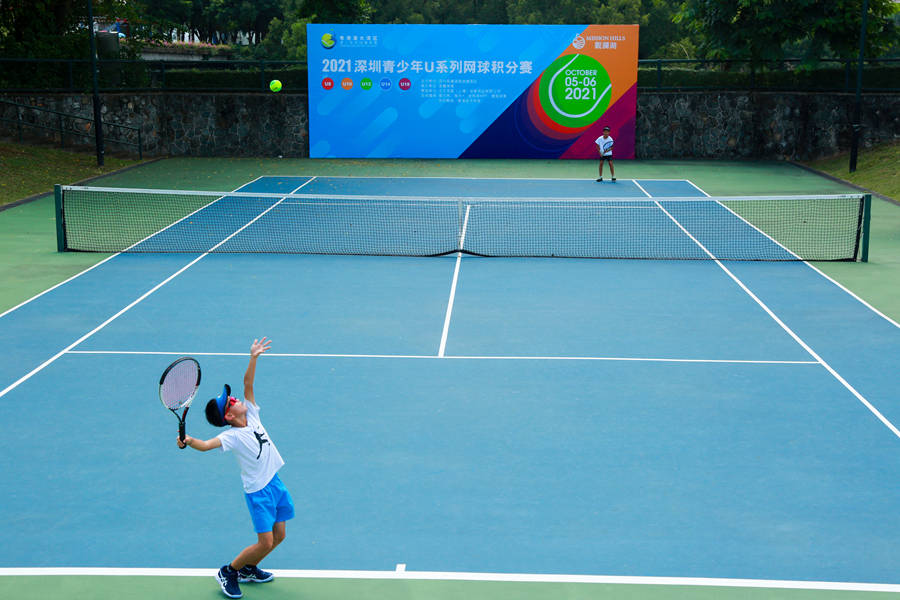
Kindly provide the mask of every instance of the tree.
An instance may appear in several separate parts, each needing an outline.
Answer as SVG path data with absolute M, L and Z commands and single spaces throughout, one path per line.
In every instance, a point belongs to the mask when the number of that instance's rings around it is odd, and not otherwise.
M 457 2 L 441 2 L 437 0 L 378 0 L 373 2 L 374 10 L 371 22 L 380 23 L 416 23 L 439 24 L 472 24 L 479 23 L 504 24 L 508 22 L 506 11 L 506 0 L 461 0 Z
M 678 11 L 678 5 L 668 0 L 642 0 L 641 11 L 647 22 L 641 26 L 639 42 L 639 58 L 695 58 L 697 45 L 696 35 L 691 35 L 683 23 L 675 23 L 675 16 Z
M 0 54 L 5 56 L 26 57 L 89 57 L 87 38 L 87 0 L 1 0 L 0 5 Z M 129 14 L 130 10 L 124 0 L 93 0 L 94 14 L 110 16 Z
M 689 29 L 703 36 L 704 41 L 701 47 L 708 58 L 727 58 L 750 59 L 751 63 L 782 58 L 782 48 L 785 42 L 803 35 L 803 28 L 798 19 L 806 0 L 785 1 L 781 0 L 687 0 L 675 18 L 677 23 L 686 22 Z
M 275 18 L 270 22 L 267 35 L 263 38 L 257 50 L 257 55 L 272 59 L 305 60 L 307 55 L 307 48 L 306 25 L 316 19 L 316 15 L 302 16 L 305 0 L 281 0 L 281 7 L 283 14 L 283 18 Z
M 784 50 L 788 43 L 805 40 L 809 43 L 807 61 L 811 64 L 830 50 L 840 57 L 851 57 L 858 49 L 858 37 L 861 24 L 862 0 L 686 0 L 676 16 L 676 22 L 685 23 L 693 31 L 703 36 L 702 50 L 710 58 L 749 58 L 754 64 L 764 60 L 778 60 L 784 58 Z M 892 17 L 898 8 L 891 0 L 869 0 L 869 10 L 866 49 L 868 56 L 877 56 L 890 47 L 895 35 Z
M 300 0 L 299 5 L 299 16 L 308 18 L 316 15 L 318 23 L 370 23 L 372 14 L 374 10 L 373 6 L 369 0 Z
M 824 55 L 829 48 L 836 57 L 846 59 L 858 56 L 859 48 L 859 34 L 862 22 L 862 2 L 858 0 L 832 0 L 828 2 L 818 2 L 821 12 L 810 16 L 810 55 L 813 59 Z M 869 0 L 865 52 L 867 56 L 874 57 L 880 56 L 890 50 L 897 41 L 898 31 L 895 16 L 900 14 L 900 6 L 892 0 Z
M 646 24 L 646 19 L 641 15 L 641 0 L 509 0 L 506 5 L 510 23 L 534 24 Z
M 201 40 L 210 43 L 218 43 L 219 23 L 216 13 L 212 6 L 212 0 L 191 0 L 191 4 L 190 15 L 187 21 L 187 29 Z

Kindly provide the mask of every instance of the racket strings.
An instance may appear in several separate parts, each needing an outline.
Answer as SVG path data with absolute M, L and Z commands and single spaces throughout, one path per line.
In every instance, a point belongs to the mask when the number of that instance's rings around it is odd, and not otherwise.
M 160 398 L 166 407 L 173 410 L 183 407 L 192 399 L 198 384 L 198 366 L 192 361 L 183 361 L 173 366 L 167 373 L 160 387 Z

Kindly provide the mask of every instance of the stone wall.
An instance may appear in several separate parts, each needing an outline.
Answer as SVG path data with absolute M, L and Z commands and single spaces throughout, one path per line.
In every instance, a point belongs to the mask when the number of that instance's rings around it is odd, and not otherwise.
M 637 110 L 636 153 L 639 158 L 770 159 L 806 160 L 828 156 L 850 149 L 855 100 L 854 94 L 821 94 L 777 92 L 668 92 L 664 93 L 639 93 Z M 900 94 L 870 94 L 862 97 L 862 147 L 900 140 Z
M 307 98 L 303 95 L 199 93 L 195 94 L 102 94 L 102 112 L 107 152 L 137 153 L 135 148 L 114 143 L 119 138 L 136 144 L 137 133 L 109 125 L 118 124 L 141 128 L 144 156 L 175 156 L 304 157 L 308 155 L 308 141 Z M 84 137 L 66 136 L 67 145 L 91 146 L 94 142 L 92 123 L 92 100 L 90 95 L 63 95 L 27 96 L 5 95 L 2 99 L 79 116 L 79 119 L 63 118 L 63 127 L 91 134 Z M 49 113 L 20 109 L 24 121 L 39 123 L 51 129 L 22 128 L 24 135 L 30 139 L 38 137 L 58 142 L 58 116 Z M 0 136 L 11 137 L 18 136 L 16 124 L 4 121 L 0 125 Z M 0 103 L 0 117 L 15 120 L 15 107 Z
M 855 98 L 853 94 L 769 92 L 639 92 L 637 106 L 636 157 L 644 159 L 698 158 L 705 159 L 783 159 L 808 160 L 849 150 Z M 177 156 L 308 157 L 307 99 L 305 95 L 204 93 L 190 94 L 103 94 L 103 122 L 141 127 L 144 156 Z M 862 147 L 900 139 L 900 94 L 870 94 L 863 96 Z M 67 137 L 67 144 L 93 145 L 91 96 L 85 95 L 8 96 L 7 100 L 78 115 L 83 119 L 63 119 L 64 127 L 92 134 L 81 138 Z M 119 137 L 136 143 L 137 134 L 106 126 L 107 152 L 135 151 L 112 142 Z M 57 128 L 58 116 L 26 110 L 24 119 Z M 56 131 L 24 128 L 25 136 L 59 140 Z M 0 122 L 0 136 L 16 137 L 15 123 Z M 15 108 L 0 103 L 0 117 L 15 119 Z

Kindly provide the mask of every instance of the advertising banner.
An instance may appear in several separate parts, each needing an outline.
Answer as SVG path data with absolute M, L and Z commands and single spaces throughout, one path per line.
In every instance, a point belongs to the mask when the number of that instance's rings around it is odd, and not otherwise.
M 615 140 L 614 157 L 634 158 L 638 33 L 637 25 L 366 25 L 307 24 L 310 157 L 380 158 L 597 158 L 594 141 L 608 125 Z

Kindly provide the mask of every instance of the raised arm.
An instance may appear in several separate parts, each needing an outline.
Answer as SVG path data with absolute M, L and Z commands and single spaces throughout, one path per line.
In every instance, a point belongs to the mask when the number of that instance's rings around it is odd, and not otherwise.
M 244 376 L 244 399 L 256 405 L 254 397 L 253 384 L 255 376 L 256 364 L 258 356 L 269 350 L 271 343 L 265 336 L 259 340 L 255 339 L 251 346 L 250 355 L 250 359 L 247 370 Z

